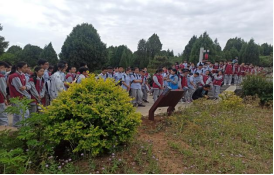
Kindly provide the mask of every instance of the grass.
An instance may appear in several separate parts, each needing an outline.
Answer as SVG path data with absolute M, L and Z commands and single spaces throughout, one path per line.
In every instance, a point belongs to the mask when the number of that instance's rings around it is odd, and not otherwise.
M 94 158 L 86 155 L 65 164 L 66 160 L 48 162 L 48 167 L 43 166 L 38 170 L 33 171 L 36 173 L 76 173 L 80 174 L 85 173 L 103 173 L 107 174 L 116 173 L 125 173 L 129 174 L 142 173 L 186 173 L 190 174 L 195 173 L 203 174 L 224 173 L 236 174 L 245 173 L 264 174 L 273 173 L 273 116 L 272 109 L 261 108 L 257 105 L 258 100 L 253 100 L 242 103 L 241 99 L 233 95 L 226 95 L 221 102 L 205 101 L 197 101 L 189 107 L 175 113 L 170 117 L 165 116 L 157 117 L 155 121 L 150 121 L 144 118 L 137 134 L 131 143 L 113 148 L 113 152 Z

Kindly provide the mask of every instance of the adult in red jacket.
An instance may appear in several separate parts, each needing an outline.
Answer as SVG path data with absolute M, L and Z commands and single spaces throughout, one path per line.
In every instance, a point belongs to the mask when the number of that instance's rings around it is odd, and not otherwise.
M 231 85 L 232 78 L 233 72 L 233 67 L 231 63 L 231 61 L 227 61 L 229 62 L 225 65 L 224 70 L 225 78 L 224 85 Z
M 26 91 L 29 90 L 31 88 L 25 77 L 24 73 L 26 73 L 27 69 L 27 63 L 23 62 L 19 62 L 17 65 L 13 66 L 9 76 L 8 79 L 8 84 L 9 88 L 10 98 L 17 98 L 21 99 L 25 97 L 29 99 L 31 98 L 30 94 Z M 18 127 L 18 124 L 16 124 L 24 118 L 28 118 L 29 116 L 29 112 L 28 108 L 25 112 L 25 114 L 23 110 L 20 110 L 20 114 L 14 114 L 13 117 L 13 125 L 14 127 Z M 17 104 L 12 104 L 15 105 L 19 105 Z

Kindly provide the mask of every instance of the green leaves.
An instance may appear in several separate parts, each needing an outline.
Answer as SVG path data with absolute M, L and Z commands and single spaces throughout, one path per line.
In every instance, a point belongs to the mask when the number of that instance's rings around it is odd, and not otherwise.
M 103 65 L 107 62 L 107 55 L 106 44 L 104 44 L 101 40 L 99 35 L 96 29 L 90 24 L 84 23 L 82 24 L 77 26 L 73 28 L 72 32 L 68 35 L 62 47 L 60 55 L 59 55 L 61 59 L 67 61 L 69 65 L 73 65 L 79 67 L 81 62 L 85 62 L 87 63 L 90 70 L 95 70 Z

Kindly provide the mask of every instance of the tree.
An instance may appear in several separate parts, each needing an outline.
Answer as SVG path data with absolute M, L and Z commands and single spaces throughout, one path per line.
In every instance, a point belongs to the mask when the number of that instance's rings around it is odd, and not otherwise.
M 1 36 L 0 37 L 0 55 L 2 55 L 7 47 L 8 47 L 9 43 L 10 42 L 5 41 L 5 38 Z M 0 23 L 0 31 L 4 30 L 3 29 L 2 25 Z
M 21 52 L 22 52 L 23 49 L 19 46 L 15 45 L 14 45 L 10 47 L 9 48 L 7 51 L 7 53 L 9 53 L 17 55 Z
M 6 61 L 12 64 L 14 64 L 19 61 L 18 57 L 14 54 L 6 52 L 7 53 L 3 53 L 0 57 L 0 61 L 5 61 L 6 63 Z
M 146 44 L 147 48 L 148 55 L 150 58 L 154 58 L 156 54 L 158 54 L 162 49 L 162 44 L 158 35 L 154 33 L 148 40 Z
M 239 53 L 237 49 L 234 47 L 232 47 L 230 51 L 230 53 L 231 57 L 227 60 L 232 60 L 236 58 L 234 57 L 239 57 Z
M 260 55 L 266 56 L 270 55 L 273 51 L 273 46 L 271 44 L 263 43 L 260 47 Z
M 39 47 L 34 45 L 28 44 L 24 47 L 24 48 L 20 55 L 20 59 L 23 61 L 27 62 L 28 65 L 32 67 L 36 66 L 38 61 L 40 57 L 40 53 L 44 50 Z
M 183 56 L 183 60 L 189 61 L 192 48 L 197 39 L 197 36 L 194 35 L 190 40 L 187 45 L 186 45 L 184 50 L 183 53 L 182 58 Z
M 235 48 L 239 53 L 241 49 L 244 42 L 244 40 L 240 38 L 234 37 L 236 38 L 231 38 L 227 41 L 226 46 L 225 46 L 223 51 L 230 51 L 234 46 Z
M 216 51 L 216 56 L 215 61 L 220 61 L 222 57 L 222 50 L 217 38 L 214 40 L 214 47 Z
M 40 58 L 43 59 L 47 60 L 50 64 L 54 65 L 57 64 L 58 60 L 58 58 L 56 53 L 53 47 L 51 42 L 47 45 L 46 45 L 40 55 Z
M 209 61 L 214 62 L 216 58 L 216 52 L 214 44 L 212 40 L 207 33 L 208 32 L 204 32 L 195 42 L 191 50 L 190 59 L 189 61 L 192 62 L 197 63 L 199 60 L 199 55 L 201 46 L 202 47 L 207 50 L 210 50 L 209 55 Z
M 169 67 L 173 64 L 168 60 L 167 56 L 156 55 L 154 58 L 155 59 L 150 60 L 150 62 L 148 66 L 150 68 L 157 69 L 162 67 L 164 66 Z
M 244 42 L 240 51 L 239 56 L 240 56 L 239 59 L 239 63 L 245 63 L 246 53 L 247 44 L 248 43 Z
M 250 41 L 249 41 L 245 50 L 245 55 L 244 53 L 243 61 L 246 63 L 251 63 L 255 65 L 258 65 L 260 61 L 259 56 L 259 47 L 256 43 L 255 45 L 254 39 L 250 39 Z
M 134 54 L 134 66 L 141 67 L 147 67 L 149 63 L 149 61 L 146 40 L 142 39 L 138 42 L 137 50 Z
M 61 52 L 59 56 L 61 60 L 63 60 L 67 61 L 69 65 L 73 65 L 77 67 L 79 67 L 81 62 L 85 62 L 87 63 L 90 70 L 96 70 L 101 69 L 101 68 L 107 61 L 107 54 L 106 44 L 103 43 L 97 31 L 91 24 L 84 23 L 82 24 L 77 26 L 73 28 L 72 32 L 68 35 L 61 49 Z
M 3 56 L 2 59 L 11 63 L 12 64 L 14 64 L 21 60 L 21 55 L 23 50 L 20 46 L 14 45 L 10 47 L 9 47 L 7 51 L 7 52 L 2 55 Z

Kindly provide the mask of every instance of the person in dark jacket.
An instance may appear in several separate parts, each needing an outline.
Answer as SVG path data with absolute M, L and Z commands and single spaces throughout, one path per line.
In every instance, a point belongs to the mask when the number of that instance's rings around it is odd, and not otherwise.
M 208 98 L 207 94 L 208 94 L 209 89 L 210 91 L 210 85 L 206 84 L 202 87 L 200 87 L 197 89 L 196 90 L 193 94 L 192 97 L 193 100 L 197 100 L 197 99 L 201 98 L 205 97 L 203 98 Z

